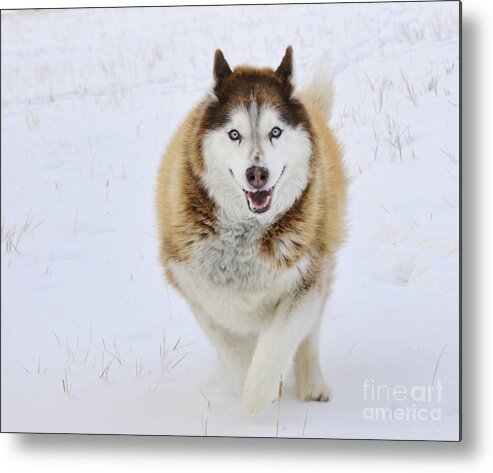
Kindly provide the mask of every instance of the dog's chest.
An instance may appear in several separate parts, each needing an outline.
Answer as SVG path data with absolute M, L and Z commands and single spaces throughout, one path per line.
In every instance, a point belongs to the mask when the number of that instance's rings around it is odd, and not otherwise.
M 259 252 L 259 240 L 263 230 L 261 226 L 256 220 L 252 219 L 251 221 L 222 224 L 215 236 L 197 247 L 193 264 L 200 273 L 217 284 L 236 286 L 240 288 L 248 288 L 265 287 L 265 282 L 272 274 L 272 262 Z
M 170 265 L 172 272 L 182 291 L 193 307 L 198 308 L 222 326 L 236 333 L 258 333 L 275 313 L 275 308 L 281 299 L 292 292 L 300 277 L 307 269 L 309 262 L 308 256 L 302 257 L 292 268 L 276 269 L 273 260 L 261 254 L 259 243 L 263 230 L 258 222 L 244 222 L 236 225 L 223 225 L 213 238 L 203 241 L 195 247 L 192 258 L 186 263 Z

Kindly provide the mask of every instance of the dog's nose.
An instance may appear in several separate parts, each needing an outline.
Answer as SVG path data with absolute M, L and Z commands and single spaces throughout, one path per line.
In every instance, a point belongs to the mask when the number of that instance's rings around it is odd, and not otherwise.
M 267 181 L 269 176 L 269 172 L 267 168 L 256 166 L 252 166 L 246 170 L 246 177 L 249 184 L 253 187 L 257 189 L 261 188 L 265 185 Z

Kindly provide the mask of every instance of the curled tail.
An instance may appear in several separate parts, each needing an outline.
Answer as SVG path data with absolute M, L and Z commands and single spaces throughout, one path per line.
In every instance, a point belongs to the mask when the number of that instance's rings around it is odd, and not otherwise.
M 313 75 L 312 79 L 308 85 L 304 90 L 304 95 L 317 105 L 327 119 L 330 120 L 332 111 L 334 92 L 333 78 L 328 68 L 322 67 L 317 70 Z

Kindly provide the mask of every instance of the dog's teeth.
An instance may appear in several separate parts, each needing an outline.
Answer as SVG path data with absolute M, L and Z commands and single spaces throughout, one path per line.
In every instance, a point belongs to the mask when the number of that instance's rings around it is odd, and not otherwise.
M 245 191 L 247 197 L 249 208 L 254 212 L 262 212 L 268 209 L 269 206 L 272 199 L 272 195 L 273 189 L 272 189 L 253 192 Z

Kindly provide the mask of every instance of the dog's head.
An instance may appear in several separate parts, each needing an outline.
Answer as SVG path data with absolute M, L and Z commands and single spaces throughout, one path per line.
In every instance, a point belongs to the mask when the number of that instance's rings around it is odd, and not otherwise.
M 312 145 L 309 120 L 304 106 L 294 97 L 292 48 L 288 47 L 280 64 L 276 69 L 239 66 L 232 71 L 220 50 L 216 51 L 214 61 L 214 82 L 213 94 L 207 103 L 201 122 L 202 131 L 201 152 L 204 163 L 203 181 L 210 195 L 225 212 L 240 219 L 255 216 L 264 221 L 270 221 L 277 215 L 286 211 L 301 196 L 309 180 Z

